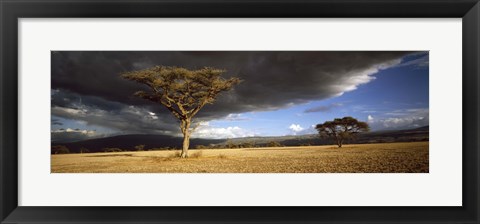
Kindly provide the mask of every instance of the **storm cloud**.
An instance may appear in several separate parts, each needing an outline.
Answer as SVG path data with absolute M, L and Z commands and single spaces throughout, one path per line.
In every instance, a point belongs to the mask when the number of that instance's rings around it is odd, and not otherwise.
M 168 111 L 160 105 L 134 97 L 133 93 L 139 90 L 146 90 L 144 86 L 121 78 L 120 73 L 147 68 L 157 65 L 184 67 L 190 69 L 197 69 L 205 67 L 213 67 L 227 70 L 225 77 L 238 77 L 244 81 L 231 91 L 222 94 L 214 104 L 205 106 L 197 116 L 197 121 L 206 122 L 215 119 L 228 119 L 245 112 L 275 110 L 309 102 L 339 96 L 373 80 L 377 71 L 401 64 L 402 58 L 412 52 L 359 52 L 350 52 L 340 51 L 336 52 L 318 51 L 298 52 L 266 51 L 250 52 L 246 51 L 186 52 L 156 52 L 77 51 L 56 51 L 51 53 L 52 89 L 52 115 L 65 118 L 84 121 L 90 124 L 106 127 L 126 133 L 156 133 L 178 135 L 178 123 Z M 321 107 L 308 112 L 323 111 Z
M 337 107 L 339 107 L 343 105 L 339 103 L 331 103 L 333 104 L 318 106 L 319 107 L 310 108 L 304 111 L 304 113 L 308 113 L 323 112 L 328 112 Z

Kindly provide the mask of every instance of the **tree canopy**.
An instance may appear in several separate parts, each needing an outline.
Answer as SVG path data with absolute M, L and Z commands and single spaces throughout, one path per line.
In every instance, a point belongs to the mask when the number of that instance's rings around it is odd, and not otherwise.
M 123 78 L 143 84 L 149 87 L 149 91 L 139 91 L 134 94 L 137 96 L 161 104 L 171 112 L 177 119 L 181 121 L 181 130 L 184 138 L 183 148 L 181 157 L 187 157 L 189 142 L 191 119 L 207 104 L 212 104 L 220 93 L 231 89 L 242 80 L 235 77 L 226 79 L 221 76 L 226 72 L 225 70 L 207 67 L 197 70 L 189 70 L 185 68 L 165 66 L 156 66 L 148 69 L 128 72 L 121 74 Z
M 335 143 L 339 146 L 337 147 L 342 147 L 344 140 L 354 138 L 357 134 L 362 132 L 366 132 L 370 130 L 368 123 L 359 121 L 352 117 L 346 117 L 342 118 L 336 118 L 332 121 L 327 121 L 322 124 L 318 124 L 315 126 L 321 137 L 329 137 L 335 140 Z

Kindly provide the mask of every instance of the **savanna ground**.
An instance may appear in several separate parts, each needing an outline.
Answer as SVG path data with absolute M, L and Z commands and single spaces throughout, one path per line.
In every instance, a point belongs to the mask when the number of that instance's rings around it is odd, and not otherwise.
M 312 146 L 230 149 L 215 149 L 189 150 L 189 158 L 185 159 L 177 158 L 179 151 L 150 151 L 106 153 L 71 154 L 51 155 L 51 173 L 58 173 L 406 173 L 419 172 L 424 173 L 429 172 L 429 142 L 412 142 L 410 143 L 393 143 L 371 144 L 345 145 L 341 148 L 334 146 Z

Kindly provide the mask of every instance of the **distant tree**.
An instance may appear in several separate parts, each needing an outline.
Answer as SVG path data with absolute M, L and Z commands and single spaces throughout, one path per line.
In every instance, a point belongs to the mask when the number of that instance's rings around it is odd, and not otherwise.
M 321 137 L 328 137 L 333 139 L 340 149 L 342 147 L 344 140 L 349 139 L 355 138 L 356 134 L 363 132 L 367 132 L 370 130 L 369 126 L 366 122 L 362 122 L 352 117 L 346 117 L 342 118 L 336 118 L 332 121 L 327 121 L 322 124 L 316 124 L 316 128 L 319 133 Z
M 278 142 L 274 141 L 270 141 L 272 142 L 267 143 L 267 147 L 282 147 L 283 145 Z
M 200 145 L 196 145 L 195 148 L 198 149 L 208 149 L 208 146 Z
M 227 141 L 225 145 L 225 147 L 230 149 L 237 148 L 238 148 L 238 145 L 234 143 L 230 139 L 228 140 Z
M 103 151 L 106 152 L 122 152 L 123 150 L 119 148 L 103 148 Z
M 244 148 L 253 148 L 255 146 L 254 143 L 250 142 L 245 142 L 239 145 L 241 146 L 239 147 Z
M 233 143 L 231 139 L 227 139 L 226 143 L 225 144 L 225 148 L 230 148 L 228 149 L 236 148 L 236 144 Z
M 143 145 L 138 145 L 134 147 L 137 151 L 143 151 L 145 147 L 145 145 L 141 144 Z
M 189 70 L 184 68 L 161 66 L 156 66 L 145 70 L 133 71 L 122 74 L 123 78 L 137 82 L 146 85 L 151 91 L 139 91 L 134 94 L 137 96 L 161 104 L 171 112 L 180 122 L 180 128 L 184 138 L 182 152 L 180 156 L 182 158 L 188 157 L 189 140 L 191 131 L 192 118 L 207 104 L 212 104 L 221 92 L 231 90 L 233 86 L 239 83 L 241 80 L 235 77 L 229 79 L 225 79 L 220 76 L 227 71 L 219 69 L 207 67 L 197 70 Z
M 90 152 L 89 149 L 85 148 L 86 147 L 81 147 L 80 149 L 80 153 L 89 153 Z
M 53 147 L 52 145 L 51 151 L 52 149 L 52 154 L 66 154 L 70 153 L 69 149 L 66 146 L 62 145 L 54 145 Z

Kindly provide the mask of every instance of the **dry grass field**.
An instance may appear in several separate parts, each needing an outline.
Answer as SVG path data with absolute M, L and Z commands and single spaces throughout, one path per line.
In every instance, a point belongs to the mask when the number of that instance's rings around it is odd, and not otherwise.
M 155 151 L 133 152 L 103 153 L 73 154 L 51 155 L 51 173 L 58 173 L 408 173 L 429 172 L 429 142 L 414 142 L 410 143 L 396 143 L 345 145 L 341 149 L 334 146 L 312 146 L 265 148 L 219 149 L 191 150 L 187 159 L 177 158 L 179 151 Z

